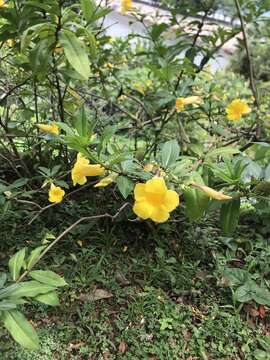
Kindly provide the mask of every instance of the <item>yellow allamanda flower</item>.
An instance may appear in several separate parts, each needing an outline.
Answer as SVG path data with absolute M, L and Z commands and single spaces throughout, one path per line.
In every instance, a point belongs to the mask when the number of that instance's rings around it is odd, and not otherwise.
M 124 14 L 132 9 L 132 0 L 121 0 L 121 13 Z
M 60 131 L 60 130 L 57 124 L 53 123 L 51 124 L 37 124 L 38 128 L 42 131 L 46 133 L 49 133 L 55 135 L 59 135 Z
M 87 177 L 90 176 L 100 176 L 104 174 L 105 170 L 100 164 L 90 165 L 88 159 L 84 157 L 81 153 L 78 153 L 76 162 L 71 172 L 71 176 L 73 181 L 73 185 L 79 184 L 82 185 L 86 183 L 87 181 Z
M 157 223 L 161 223 L 167 221 L 170 215 L 170 212 L 174 210 L 179 204 L 179 196 L 175 191 L 167 189 L 166 184 L 163 178 L 156 177 L 149 180 L 145 183 L 140 183 L 136 184 L 134 191 L 135 203 L 133 207 L 134 213 L 139 217 L 143 219 L 147 219 L 149 218 Z
M 192 184 L 192 186 L 201 190 L 211 198 L 214 199 L 222 201 L 223 200 L 228 200 L 232 199 L 232 197 L 225 194 L 221 192 L 219 192 L 205 185 L 197 184 Z
M 99 182 L 94 185 L 95 188 L 102 188 L 106 187 L 112 183 L 114 182 L 115 176 L 110 175 L 108 176 L 107 176 L 99 181 Z
M 251 110 L 247 103 L 244 101 L 240 99 L 235 99 L 228 105 L 226 109 L 227 117 L 228 120 L 233 120 L 231 121 L 239 120 L 243 117 L 242 116 L 251 112 Z
M 193 104 L 198 105 L 202 102 L 202 98 L 198 96 L 192 96 L 188 97 L 185 98 L 183 97 L 176 98 L 175 105 L 176 111 L 179 112 L 183 111 L 186 105 L 188 105 Z
M 65 194 L 65 192 L 61 187 L 57 186 L 56 186 L 52 183 L 48 193 L 49 197 L 49 201 L 53 203 L 58 203 L 62 201 Z
M 13 39 L 7 39 L 5 43 L 10 47 L 13 47 L 16 43 L 17 42 Z

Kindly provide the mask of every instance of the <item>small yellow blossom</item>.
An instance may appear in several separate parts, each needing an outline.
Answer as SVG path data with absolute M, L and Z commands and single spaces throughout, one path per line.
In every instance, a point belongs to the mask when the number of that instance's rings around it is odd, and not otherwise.
M 48 195 L 49 193 L 49 201 L 53 203 L 58 203 L 62 201 L 65 194 L 65 192 L 61 187 L 57 186 L 55 186 L 52 182 Z
M 60 130 L 57 124 L 53 123 L 51 124 L 37 124 L 38 128 L 42 131 L 46 133 L 49 133 L 55 135 L 59 135 L 60 131 Z
M 113 70 L 114 66 L 113 64 L 109 62 L 109 63 L 106 64 L 106 67 L 111 70 L 112 68 Z
M 235 99 L 227 106 L 226 111 L 228 120 L 233 120 L 231 121 L 239 120 L 241 119 L 243 115 L 250 113 L 251 111 L 250 107 L 248 106 L 246 102 L 240 99 Z
M 219 192 L 207 186 L 199 184 L 192 184 L 192 186 L 201 190 L 211 198 L 213 199 L 220 200 L 228 200 L 232 199 L 232 197 L 224 194 L 225 193 Z
M 104 174 L 105 170 L 102 166 L 98 164 L 92 165 L 89 164 L 89 160 L 84 157 L 81 153 L 78 153 L 76 162 L 71 172 L 71 176 L 73 181 L 74 186 L 77 184 L 84 185 L 87 181 L 87 177 L 90 176 L 100 176 Z
M 10 47 L 13 47 L 16 43 L 14 39 L 7 39 L 5 43 Z
M 133 207 L 134 213 L 139 217 L 143 219 L 147 219 L 149 218 L 157 223 L 161 223 L 167 221 L 170 215 L 170 212 L 174 210 L 179 204 L 179 196 L 175 191 L 167 189 L 164 179 L 159 177 L 155 177 L 155 178 L 148 180 L 145 184 L 141 183 L 136 184 L 134 191 L 135 203 Z
M 193 104 L 198 105 L 202 102 L 202 98 L 198 96 L 192 96 L 188 97 L 185 98 L 183 97 L 176 98 L 175 105 L 176 111 L 179 112 L 183 111 L 185 106 L 188 105 Z
M 121 95 L 117 98 L 117 101 L 120 102 L 126 99 L 127 97 L 127 96 L 123 94 Z
M 115 177 L 110 175 L 102 179 L 96 184 L 93 186 L 96 188 L 102 188 L 106 187 L 112 183 L 114 182 Z
M 5 1 L 4 0 L 0 0 L 0 7 L 6 6 L 5 5 Z
M 132 8 L 132 0 L 121 0 L 121 13 L 124 14 L 127 12 L 129 12 Z

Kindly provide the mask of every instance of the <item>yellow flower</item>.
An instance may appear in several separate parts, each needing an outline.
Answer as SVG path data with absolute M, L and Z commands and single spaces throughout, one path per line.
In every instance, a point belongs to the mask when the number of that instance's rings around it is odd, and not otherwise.
M 65 194 L 65 192 L 61 187 L 55 186 L 52 182 L 49 192 L 49 201 L 53 203 L 57 203 L 62 201 Z
M 79 184 L 82 185 L 86 183 L 87 181 L 87 176 L 100 176 L 104 174 L 105 170 L 102 166 L 98 164 L 92 165 L 89 164 L 89 160 L 84 157 L 81 153 L 78 153 L 76 162 L 71 172 L 71 176 L 73 181 L 73 185 Z
M 5 43 L 10 47 L 13 47 L 15 44 L 16 43 L 14 39 L 7 39 Z M 1 4 L 0 6 L 1 8 Z
M 42 131 L 46 133 L 49 133 L 55 135 L 59 135 L 60 131 L 59 126 L 54 123 L 50 124 L 37 124 L 38 128 Z
M 106 64 L 106 67 L 111 70 L 112 68 L 113 70 L 114 66 L 113 64 L 109 62 L 109 63 Z
M 248 106 L 246 102 L 240 99 L 235 99 L 227 106 L 226 111 L 228 120 L 233 120 L 231 121 L 240 120 L 242 116 L 243 115 L 250 113 L 251 111 L 250 107 Z
M 149 218 L 157 223 L 161 223 L 167 221 L 170 215 L 169 213 L 175 209 L 179 204 L 179 196 L 175 191 L 167 189 L 165 182 L 163 178 L 155 178 L 148 180 L 145 184 L 141 183 L 136 184 L 134 191 L 135 203 L 133 207 L 134 213 L 139 217 L 143 219 L 147 219 Z
M 114 180 L 115 177 L 114 177 L 110 175 L 102 179 L 96 184 L 93 186 L 96 188 L 102 188 L 106 187 L 111 184 L 111 183 L 115 181 Z
M 210 198 L 218 200 L 228 200 L 232 199 L 232 197 L 224 194 L 221 192 L 219 192 L 207 186 L 199 184 L 192 184 L 192 186 L 201 190 L 209 196 Z
M 0 0 L 0 7 L 6 6 L 5 5 L 5 1 L 4 0 Z
M 132 0 L 121 0 L 121 13 L 124 14 L 132 9 Z
M 193 104 L 197 105 L 201 103 L 202 102 L 202 98 L 198 96 L 191 96 L 189 97 L 185 97 L 187 98 L 182 97 L 176 98 L 175 105 L 176 111 L 179 112 L 183 111 L 185 106 L 188 105 Z

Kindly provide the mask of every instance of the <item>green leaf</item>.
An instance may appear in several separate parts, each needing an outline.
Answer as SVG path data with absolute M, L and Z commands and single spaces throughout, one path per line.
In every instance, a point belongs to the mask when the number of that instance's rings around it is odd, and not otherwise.
M 83 14 L 83 15 L 87 22 L 90 22 L 95 11 L 96 7 L 93 1 L 91 0 L 81 0 L 81 7 Z
M 269 181 L 270 181 L 270 162 L 266 168 L 265 167 L 264 174 L 264 180 Z
M 193 187 L 187 187 L 183 192 L 185 202 L 185 206 L 186 214 L 191 221 L 193 221 L 197 220 L 201 217 L 202 217 L 209 204 L 209 197 L 203 192 L 197 189 L 191 188 Z M 202 177 L 197 172 L 197 174 L 192 175 L 191 180 L 199 184 L 204 184 Z
M 130 178 L 123 176 L 119 176 L 118 178 L 117 176 L 116 182 L 119 190 L 123 197 L 126 199 L 132 191 L 134 187 L 134 183 Z
M 176 140 L 172 140 L 163 144 L 161 151 L 161 163 L 162 165 L 165 169 L 176 162 L 176 161 L 179 156 L 180 152 L 180 148 L 177 141 Z
M 240 199 L 235 199 L 227 202 L 223 204 L 222 205 L 220 213 L 220 218 L 221 228 L 223 232 L 227 235 L 229 235 L 233 233 L 236 228 L 238 224 L 240 213 Z
M 3 299 L 8 297 L 12 295 L 18 290 L 19 286 L 19 284 L 13 284 L 9 286 L 0 290 L 0 299 Z
M 243 302 L 247 302 L 253 299 L 253 292 L 248 285 L 248 283 L 247 283 L 236 289 L 235 296 L 236 300 L 243 303 Z
M 35 299 L 38 300 L 38 301 L 51 306 L 56 306 L 60 305 L 58 294 L 54 291 L 48 293 L 36 296 Z
M 257 360 L 270 360 L 270 354 L 267 352 L 262 350 L 256 349 L 254 352 L 254 359 Z
M 8 295 L 13 298 L 30 297 L 36 297 L 37 295 L 47 293 L 55 290 L 55 287 L 50 285 L 46 285 L 41 283 L 37 281 L 26 281 L 28 282 L 24 282 L 17 284 L 17 288 L 11 292 L 12 293 Z
M 5 311 L 9 310 L 16 309 L 16 303 L 12 302 L 13 301 L 4 300 L 2 301 L 0 301 L 0 311 Z
M 3 288 L 4 284 L 5 285 L 7 278 L 7 274 L 3 272 L 0 272 L 0 289 Z
M 90 65 L 87 52 L 83 42 L 76 37 L 71 31 L 66 30 L 62 30 L 59 35 L 59 41 L 64 50 L 66 56 L 68 61 L 75 70 L 86 80 L 90 77 Z
M 218 156 L 231 155 L 241 152 L 239 150 L 232 147 L 221 147 L 210 151 L 205 155 L 205 159 L 214 158 Z
M 67 284 L 63 278 L 57 274 L 52 271 L 47 270 L 47 271 L 40 270 L 30 271 L 29 276 L 33 279 L 50 286 L 59 287 L 67 285 Z
M 9 263 L 9 268 L 12 279 L 15 281 L 19 278 L 20 272 L 24 262 L 26 248 L 23 248 L 10 258 Z
M 46 245 L 42 246 L 40 246 L 31 251 L 31 252 L 27 260 L 27 269 L 32 268 L 35 264 L 39 256 L 43 250 L 44 249 L 46 248 Z
M 86 116 L 84 107 L 82 107 L 79 112 L 75 118 L 75 120 L 74 125 L 79 135 L 81 136 L 90 138 L 90 127 Z
M 229 280 L 231 286 L 235 286 L 237 287 L 242 285 L 248 280 L 250 276 L 248 272 L 245 270 L 244 270 L 237 268 L 226 268 L 223 273 L 223 276 Z
M 22 346 L 32 350 L 37 350 L 39 346 L 39 342 L 37 334 L 35 330 L 31 324 L 30 324 L 22 313 L 16 310 L 9 310 L 11 311 L 6 311 L 2 313 L 2 319 L 6 328 L 14 339 L 16 341 Z
M 253 299 L 259 304 L 270 306 L 270 292 L 266 289 L 258 286 L 254 291 Z

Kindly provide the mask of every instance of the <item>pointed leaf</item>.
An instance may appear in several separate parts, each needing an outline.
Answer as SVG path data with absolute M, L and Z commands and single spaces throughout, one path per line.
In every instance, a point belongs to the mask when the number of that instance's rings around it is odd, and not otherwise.
M 52 271 L 46 270 L 48 271 L 38 270 L 34 270 L 36 271 L 31 271 L 29 274 L 30 277 L 44 284 L 56 287 L 59 287 L 67 285 L 67 284 L 63 278 L 57 274 Z
M 31 251 L 31 252 L 28 258 L 27 263 L 27 269 L 32 268 L 36 262 L 39 256 L 43 250 L 44 249 L 46 248 L 46 245 L 42 245 L 44 246 L 40 246 Z
M 123 197 L 126 199 L 132 191 L 134 187 L 134 183 L 130 178 L 123 176 L 119 176 L 118 178 L 117 176 L 116 182 L 119 190 Z
M 15 281 L 19 278 L 20 272 L 24 262 L 26 248 L 23 248 L 10 258 L 9 263 L 9 268 L 12 279 Z
M 180 148 L 177 141 L 176 140 L 172 140 L 163 144 L 161 151 L 161 163 L 164 168 L 166 168 L 175 163 L 180 153 Z
M 52 286 L 43 284 L 37 281 L 26 281 L 28 282 L 24 282 L 17 284 L 17 288 L 11 292 L 9 296 L 13 298 L 30 297 L 36 297 L 37 295 L 47 293 L 56 289 L 54 288 L 56 287 Z
M 220 218 L 221 228 L 226 235 L 229 235 L 233 233 L 236 228 L 238 224 L 240 213 L 240 199 L 235 199 L 223 204 L 221 208 L 220 214 Z
M 16 341 L 21 345 L 32 350 L 37 350 L 39 346 L 39 342 L 37 334 L 35 330 L 31 324 L 30 324 L 22 313 L 16 310 L 9 310 L 11 311 L 6 311 L 2 313 L 2 319 L 6 328 L 14 339 Z
M 37 299 L 38 301 L 51 306 L 56 306 L 60 305 L 58 294 L 54 291 L 48 293 L 39 295 L 35 297 L 36 301 Z
M 64 50 L 66 56 L 68 61 L 71 65 L 84 79 L 88 79 L 90 75 L 90 65 L 86 48 L 83 42 L 76 37 L 71 31 L 66 30 L 62 30 L 59 35 L 59 41 Z

